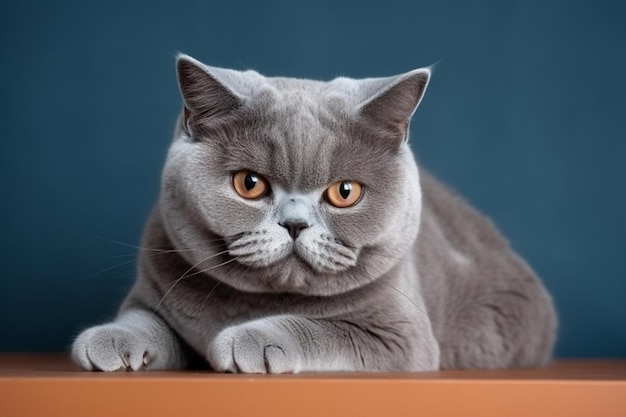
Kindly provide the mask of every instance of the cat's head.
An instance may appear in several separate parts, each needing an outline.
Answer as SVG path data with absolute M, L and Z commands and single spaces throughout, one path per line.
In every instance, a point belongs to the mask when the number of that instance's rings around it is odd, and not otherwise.
M 161 204 L 163 220 L 170 238 L 194 267 L 240 290 L 256 292 L 292 292 L 313 295 L 331 295 L 367 285 L 403 260 L 418 232 L 421 198 L 417 169 L 407 141 L 409 121 L 426 88 L 430 74 L 429 69 L 418 69 L 395 77 L 355 80 L 341 77 L 329 82 L 282 78 L 269 78 L 252 71 L 243 72 L 209 67 L 185 55 L 179 55 L 177 62 L 179 84 L 184 103 L 164 171 Z

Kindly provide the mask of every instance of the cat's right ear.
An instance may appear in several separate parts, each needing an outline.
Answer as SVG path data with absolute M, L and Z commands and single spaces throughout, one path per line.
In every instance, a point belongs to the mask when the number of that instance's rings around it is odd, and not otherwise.
M 184 103 L 182 126 L 187 133 L 191 133 L 191 125 L 200 118 L 207 119 L 219 117 L 227 114 L 241 106 L 241 99 L 232 90 L 219 80 L 220 75 L 229 77 L 228 70 L 208 67 L 188 55 L 179 54 L 177 58 L 177 74 L 179 87 Z
M 368 125 L 370 129 L 378 132 L 380 136 L 385 137 L 392 143 L 398 144 L 405 143 L 408 138 L 408 131 L 411 117 L 419 105 L 427 87 L 431 73 L 431 68 L 420 68 L 398 76 L 385 78 L 373 78 L 360 81 L 362 93 L 366 99 L 359 107 L 359 114 L 364 122 Z

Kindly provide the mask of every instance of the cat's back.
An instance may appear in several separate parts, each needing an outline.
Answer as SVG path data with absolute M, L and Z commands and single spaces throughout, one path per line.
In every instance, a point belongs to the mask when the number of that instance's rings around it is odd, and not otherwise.
M 519 272 L 521 260 L 512 250 L 508 242 L 490 220 L 475 209 L 463 198 L 424 169 L 420 169 L 420 184 L 422 191 L 422 209 L 419 234 L 415 248 L 416 260 L 423 288 L 427 293 L 444 294 L 453 290 L 459 285 L 465 292 L 476 286 L 488 285 L 492 282 L 502 280 Z M 486 270 L 487 263 L 491 267 Z M 524 272 L 533 273 L 529 270 Z
M 508 243 L 490 220 L 475 209 L 463 198 L 450 188 L 424 169 L 420 169 L 420 184 L 422 191 L 422 224 L 426 229 L 425 234 L 435 232 L 451 246 L 461 252 L 470 252 L 484 248 L 495 250 L 508 249 Z
M 420 170 L 422 209 L 419 233 L 415 248 L 415 262 L 419 275 L 419 284 L 431 319 L 434 332 L 441 345 L 443 368 L 458 367 L 501 367 L 505 358 L 518 365 L 537 365 L 547 360 L 554 340 L 556 317 L 549 295 L 534 272 L 513 250 L 494 224 L 453 191 L 424 170 Z M 475 362 L 472 355 L 462 352 L 469 346 L 491 346 L 502 343 L 510 347 L 508 352 L 494 353 L 494 362 L 490 362 L 489 355 L 476 355 L 481 358 Z M 477 340 L 482 337 L 478 329 L 491 329 L 483 336 L 490 341 Z M 524 348 L 524 340 L 528 341 L 530 348 Z

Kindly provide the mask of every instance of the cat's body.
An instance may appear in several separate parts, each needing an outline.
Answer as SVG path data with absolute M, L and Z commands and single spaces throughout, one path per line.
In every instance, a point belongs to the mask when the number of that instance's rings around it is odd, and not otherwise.
M 394 78 L 360 80 L 338 79 L 328 83 L 279 78 L 207 67 L 183 55 L 178 60 L 179 81 L 185 104 L 165 166 L 161 198 L 146 227 L 137 280 L 115 321 L 83 331 L 74 344 L 73 357 L 84 369 L 166 369 L 186 367 L 198 355 L 217 371 L 264 372 L 432 370 L 442 368 L 487 368 L 543 365 L 549 360 L 554 342 L 556 319 L 550 298 L 535 275 L 511 249 L 492 224 L 424 171 L 419 172 L 407 142 L 408 123 L 426 88 L 430 71 L 421 69 Z

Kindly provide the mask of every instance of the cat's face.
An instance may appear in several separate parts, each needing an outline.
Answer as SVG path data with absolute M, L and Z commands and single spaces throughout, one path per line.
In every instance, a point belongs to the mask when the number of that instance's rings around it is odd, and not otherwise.
M 390 268 L 409 248 L 417 233 L 420 208 L 420 194 L 415 163 L 406 141 L 408 121 L 420 99 L 428 79 L 427 69 L 396 78 L 357 80 L 339 79 L 326 83 L 302 80 L 265 78 L 254 72 L 239 72 L 206 67 L 188 57 L 181 56 L 178 61 L 179 79 L 186 106 L 168 157 L 163 179 L 162 212 L 169 235 L 191 264 L 233 287 L 248 291 L 296 292 L 306 294 L 329 295 L 366 285 Z

